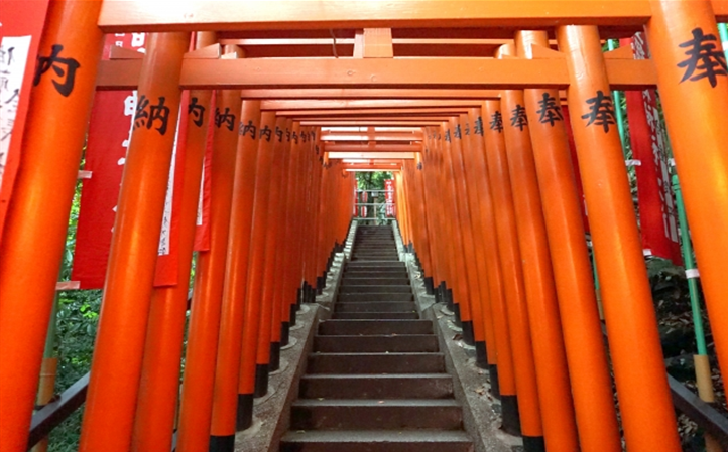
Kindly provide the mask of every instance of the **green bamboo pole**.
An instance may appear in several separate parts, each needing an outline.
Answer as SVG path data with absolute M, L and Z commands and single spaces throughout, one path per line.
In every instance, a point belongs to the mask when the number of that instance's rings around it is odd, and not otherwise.
M 622 109 L 623 92 L 614 90 L 612 93 L 614 105 L 614 110 L 624 156 L 627 160 L 627 149 L 628 149 L 624 124 L 625 118 Z M 608 50 L 614 50 L 619 47 L 618 41 L 614 39 L 609 39 L 607 42 Z

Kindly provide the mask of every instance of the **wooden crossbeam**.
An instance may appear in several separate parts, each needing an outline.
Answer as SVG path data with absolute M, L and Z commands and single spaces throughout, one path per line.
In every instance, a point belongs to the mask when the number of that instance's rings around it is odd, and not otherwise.
M 439 117 L 443 115 L 457 115 L 467 113 L 469 107 L 456 107 L 426 108 L 393 108 L 371 109 L 350 109 L 328 110 L 306 110 L 276 111 L 276 115 L 281 116 L 290 117 L 296 120 L 307 118 L 324 117 L 339 117 L 343 119 L 351 116 L 377 118 L 382 115 L 390 117 L 406 117 L 415 115 L 424 118 L 430 116 Z
M 329 152 L 329 158 L 332 159 L 406 159 L 408 160 L 415 159 L 415 154 L 412 152 L 378 152 L 374 153 L 368 152 Z
M 482 106 L 482 99 L 464 100 L 444 100 L 406 99 L 395 99 L 353 100 L 270 100 L 261 102 L 261 109 L 278 111 L 287 110 L 319 110 L 342 109 L 362 109 L 363 112 L 367 109 L 390 108 L 420 108 L 443 107 L 463 107 L 472 108 Z
M 350 89 L 346 88 L 332 89 L 313 89 L 244 89 L 240 91 L 242 99 L 259 100 L 266 100 L 270 99 L 283 100 L 312 99 L 320 100 L 341 99 L 392 99 L 396 98 L 407 99 L 450 99 L 454 100 L 471 99 L 500 99 L 500 90 L 438 89 L 410 89 L 406 90 L 396 89 Z M 565 91 L 561 96 L 565 98 Z
M 222 89 L 281 88 L 296 89 L 317 88 L 458 89 L 509 89 L 548 88 L 565 89 L 569 82 L 566 62 L 563 58 L 545 59 L 532 59 L 450 58 L 446 59 L 426 58 L 393 59 L 383 58 L 357 59 L 292 58 L 270 59 L 185 59 L 180 79 L 180 87 L 184 89 Z M 606 59 L 607 74 L 613 89 L 625 90 L 652 87 L 656 85 L 656 73 L 651 60 Z M 98 90 L 129 90 L 137 87 L 142 60 L 110 60 L 101 62 L 97 82 Z
M 372 143 L 368 144 L 340 144 L 324 143 L 324 151 L 327 152 L 421 152 L 422 148 L 422 144 L 376 144 Z
M 361 126 L 390 127 L 433 126 L 431 127 L 440 126 L 445 120 L 436 121 L 420 119 L 406 120 L 379 118 L 375 119 L 367 118 L 342 120 L 338 119 L 327 119 L 304 120 L 299 121 L 301 126 L 341 127 L 357 127 Z
M 423 137 L 421 132 L 415 133 L 393 132 L 379 133 L 373 131 L 368 133 L 327 132 L 329 133 L 321 133 L 321 141 L 344 141 L 351 142 L 374 141 L 378 142 L 399 141 L 421 141 Z

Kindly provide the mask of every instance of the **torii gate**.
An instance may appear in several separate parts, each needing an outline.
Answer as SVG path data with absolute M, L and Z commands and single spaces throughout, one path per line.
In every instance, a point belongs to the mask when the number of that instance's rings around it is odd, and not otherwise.
M 496 355 L 510 358 L 512 394 L 517 393 L 524 436 L 575 446 L 577 426 L 583 450 L 620 450 L 598 316 L 591 292 L 579 215 L 563 137 L 553 123 L 531 122 L 530 140 L 525 123 L 508 121 L 511 110 L 534 117 L 539 99 L 558 100 L 565 90 L 572 121 L 590 218 L 625 436 L 630 451 L 678 451 L 679 445 L 619 137 L 609 118 L 610 91 L 658 87 L 685 196 L 722 373 L 728 372 L 728 290 L 722 280 L 724 257 L 728 252 L 728 192 L 728 129 L 723 111 L 728 102 L 728 70 L 719 49 L 716 21 L 728 21 L 728 1 L 712 0 L 603 1 L 387 1 L 307 2 L 282 0 L 262 2 L 185 1 L 173 7 L 154 1 L 67 1 L 51 3 L 39 53 L 41 57 L 22 148 L 22 156 L 0 245 L 0 450 L 24 451 L 49 314 L 94 90 L 135 88 L 175 124 L 181 88 L 196 93 L 199 104 L 209 106 L 210 90 L 221 90 L 219 105 L 241 112 L 241 122 L 279 130 L 355 124 L 426 127 L 424 167 L 441 185 L 452 184 L 451 193 L 492 192 L 478 211 L 490 243 L 498 242 L 500 257 L 487 253 L 483 274 L 490 278 L 497 267 L 509 306 L 491 304 L 492 322 L 483 317 L 482 329 L 513 350 L 497 349 Z M 134 129 L 118 208 L 125 214 L 117 219 L 81 445 L 83 451 L 131 449 L 139 392 L 152 398 L 153 391 L 139 387 L 147 333 L 164 321 L 148 316 L 158 239 L 173 137 L 155 128 Z M 331 29 L 365 29 L 354 38 L 360 58 L 242 58 L 235 46 L 253 38 L 325 38 Z M 498 48 L 495 58 L 392 58 L 395 39 L 432 39 L 436 37 L 515 40 Z M 218 211 L 230 218 L 230 206 L 261 192 L 234 185 L 235 151 L 251 149 L 232 132 L 215 138 L 225 151 L 216 181 L 229 194 Z M 104 32 L 153 32 L 145 58 L 99 59 Z M 244 99 L 397 99 L 378 108 L 285 108 L 281 103 L 261 112 L 264 101 L 240 102 Z M 322 178 L 321 188 L 347 186 L 312 162 L 292 157 L 280 166 L 271 157 L 284 155 L 282 145 L 273 145 L 259 170 L 276 177 L 302 169 Z M 630 36 L 645 27 L 653 59 L 634 61 L 621 52 L 603 55 L 599 37 Z M 435 197 L 411 161 L 401 164 L 405 190 L 445 209 L 449 201 Z M 462 291 L 470 277 L 440 240 L 433 247 L 444 260 L 433 265 Z M 575 416 L 540 416 L 550 399 L 542 388 L 573 392 Z M 448 223 L 423 214 L 422 206 L 406 205 L 413 240 L 422 242 L 422 217 L 436 231 L 449 231 Z M 495 127 L 484 127 L 482 140 L 452 139 L 456 129 L 500 117 L 505 120 Z M 238 358 L 240 345 L 257 341 L 256 332 L 223 323 L 237 343 L 224 356 Z M 221 437 L 234 433 L 235 406 L 216 410 Z M 404 99 L 476 99 L 476 104 L 438 106 L 433 100 L 412 109 L 399 100 Z M 231 220 L 237 225 L 250 224 L 251 237 L 263 237 L 263 229 L 281 218 L 276 210 L 267 223 L 244 217 Z M 565 370 L 568 361 L 572 387 L 537 371 L 543 363 Z M 178 450 L 192 450 L 192 418 L 182 416 Z M 487 186 L 458 170 L 475 154 L 474 162 L 490 178 Z M 554 292 L 577 294 L 567 313 L 561 309 L 562 346 Z M 541 203 L 537 175 L 553 182 L 553 203 Z M 322 224 L 312 230 L 321 243 L 333 242 L 337 226 Z M 336 192 L 319 189 L 311 205 L 336 205 Z M 461 223 L 477 206 L 453 199 Z M 518 247 L 531 249 L 535 257 L 520 269 Z M 463 175 L 467 185 L 458 188 L 444 172 Z M 251 255 L 259 257 L 271 250 L 261 239 Z M 191 31 L 199 32 L 197 50 L 188 53 Z M 550 259 L 573 264 L 568 268 L 551 268 Z M 546 236 L 564 246 L 548 251 Z M 237 380 L 223 384 L 235 395 Z M 552 50 L 548 35 L 556 38 L 559 50 Z M 222 38 L 226 53 L 221 57 L 217 40 Z M 534 219 L 525 229 L 516 219 Z M 458 239 L 462 248 L 473 230 Z M 322 249 L 308 248 L 320 260 Z M 474 312 L 485 305 L 461 308 Z M 337 225 L 347 218 L 339 211 Z M 536 314 L 542 322 L 528 322 Z

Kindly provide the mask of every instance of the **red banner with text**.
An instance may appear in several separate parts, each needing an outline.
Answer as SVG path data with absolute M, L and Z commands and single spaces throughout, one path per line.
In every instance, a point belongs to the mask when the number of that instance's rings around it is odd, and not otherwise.
M 642 244 L 645 256 L 653 256 L 669 260 L 678 265 L 682 264 L 682 259 L 678 235 L 678 221 L 667 156 L 665 150 L 663 125 L 659 116 L 657 105 L 657 96 L 655 90 L 626 91 L 626 102 L 632 152 L 632 164 L 635 168 Z M 632 45 L 636 60 L 648 58 L 647 44 L 642 32 L 630 39 L 622 39 L 622 45 Z

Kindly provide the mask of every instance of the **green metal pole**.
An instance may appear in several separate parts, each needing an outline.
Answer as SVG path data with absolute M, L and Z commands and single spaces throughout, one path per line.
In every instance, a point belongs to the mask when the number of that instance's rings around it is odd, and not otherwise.
M 720 37 L 723 47 L 724 52 L 728 58 L 728 25 L 724 23 L 719 23 L 718 26 Z
M 679 179 L 677 175 L 672 175 L 672 181 L 677 201 L 679 224 L 681 232 L 682 242 L 682 249 L 690 296 L 698 353 L 702 355 L 707 355 L 707 350 L 704 329 L 700 305 L 700 299 L 698 283 L 699 274 L 697 271 L 694 260 L 689 228 Z
M 623 153 L 626 160 L 628 147 L 627 144 L 624 124 L 625 118 L 622 109 L 623 92 L 616 90 L 612 92 L 614 105 L 614 110 L 622 147 Z M 610 39 L 607 42 L 608 50 L 614 50 L 619 47 L 618 40 Z

